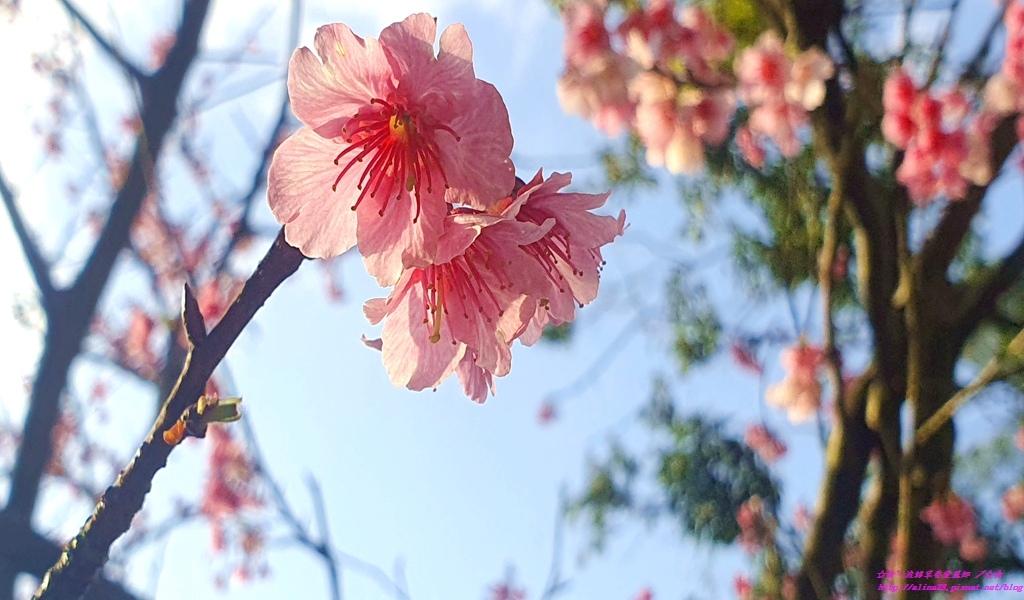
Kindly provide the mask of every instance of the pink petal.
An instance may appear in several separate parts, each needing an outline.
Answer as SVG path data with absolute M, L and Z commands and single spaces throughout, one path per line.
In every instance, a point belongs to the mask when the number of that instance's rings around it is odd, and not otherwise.
M 436 37 L 436 19 L 425 12 L 411 15 L 399 23 L 394 23 L 383 30 L 380 36 L 380 43 L 386 47 L 389 62 L 400 79 L 409 74 L 422 73 L 430 68 L 434 58 L 434 44 Z
M 330 141 L 321 137 L 306 126 L 284 141 L 274 154 L 268 175 L 268 203 L 276 219 L 285 225 L 285 239 L 309 258 L 326 258 L 339 255 L 356 245 L 356 215 L 348 206 L 337 201 L 332 188 L 336 175 L 333 161 L 337 146 Z
M 364 333 L 361 337 L 361 341 L 368 347 L 382 352 L 383 343 L 381 338 L 371 339 L 367 338 Z
M 486 401 L 489 390 L 492 395 L 496 395 L 496 386 L 492 374 L 474 364 L 472 353 L 467 352 L 460 361 L 455 371 L 466 395 L 475 402 L 482 403 Z
M 459 112 L 452 115 L 450 126 L 458 136 L 458 140 L 446 133 L 438 132 L 435 138 L 443 163 L 444 172 L 450 187 L 445 196 L 448 202 L 484 209 L 511 193 L 515 180 L 514 166 L 509 158 L 513 145 L 513 140 L 507 109 L 498 91 L 489 83 L 476 81 L 472 89 L 467 91 L 466 101 L 458 106 Z
M 440 39 L 440 52 L 438 56 L 438 61 L 444 69 L 457 73 L 461 72 L 462 77 L 475 77 L 472 63 L 473 57 L 473 47 L 465 27 L 460 23 L 455 23 L 446 28 Z
M 365 301 L 363 308 L 364 313 L 371 325 L 376 325 L 382 321 L 391 311 L 390 302 L 385 298 L 375 298 Z
M 391 382 L 397 386 L 402 386 L 417 391 L 430 387 L 435 387 L 454 372 L 456 366 L 466 351 L 466 346 L 455 342 L 451 334 L 451 329 L 442 324 L 440 341 L 434 343 L 430 342 L 428 327 L 423 324 L 423 289 L 419 279 L 412 279 L 402 292 L 392 293 L 392 301 L 397 303 L 385 322 L 382 337 L 383 342 L 382 357 Z
M 402 190 L 399 199 L 390 199 L 382 217 L 379 213 L 383 198 L 364 198 L 365 206 L 361 204 L 358 211 L 358 232 L 359 248 L 368 272 L 384 287 L 394 284 L 406 268 L 427 266 L 433 262 L 437 251 L 438 240 L 441 236 L 447 208 L 437 192 L 429 194 L 424 191 L 419 200 L 420 212 L 416 218 L 416 202 L 408 191 Z
M 306 47 L 295 51 L 289 65 L 288 86 L 292 109 L 296 115 L 305 125 L 317 129 L 341 117 L 351 117 L 372 98 L 386 96 L 391 87 L 391 68 L 379 43 L 372 38 L 363 39 L 355 35 L 345 24 L 329 24 L 319 28 L 314 41 L 320 60 Z

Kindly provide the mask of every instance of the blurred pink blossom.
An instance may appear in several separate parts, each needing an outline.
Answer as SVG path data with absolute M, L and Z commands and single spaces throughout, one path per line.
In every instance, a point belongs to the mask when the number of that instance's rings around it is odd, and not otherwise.
M 1013 523 L 1024 519 L 1024 483 L 1018 483 L 1006 491 L 1002 497 L 1001 503 L 1003 516 L 1006 521 Z
M 976 518 L 973 506 L 951 491 L 944 499 L 937 498 L 921 511 L 920 518 L 931 526 L 935 539 L 945 545 L 956 545 L 963 541 L 974 537 L 976 533 Z
M 786 445 L 778 439 L 763 425 L 750 425 L 745 432 L 744 440 L 746 444 L 760 456 L 765 463 L 772 464 L 784 456 L 787 451 Z
M 817 108 L 825 98 L 825 81 L 833 76 L 834 68 L 832 62 L 826 54 L 817 48 L 810 48 L 793 59 L 788 56 L 778 35 L 770 31 L 760 35 L 755 45 L 742 51 L 735 60 L 734 67 L 738 82 L 737 92 L 740 100 L 751 110 L 748 126 L 753 138 L 741 144 L 741 149 L 757 136 L 763 136 L 773 140 L 785 158 L 795 156 L 803 145 L 797 133 L 808 124 L 808 111 Z
M 788 418 L 795 423 L 807 421 L 816 415 L 821 406 L 822 386 L 818 377 L 818 372 L 823 363 L 823 353 L 819 347 L 809 345 L 802 341 L 795 346 L 788 348 L 782 352 L 781 361 L 787 373 L 782 382 L 769 386 L 765 393 L 765 399 L 768 404 L 788 411 Z

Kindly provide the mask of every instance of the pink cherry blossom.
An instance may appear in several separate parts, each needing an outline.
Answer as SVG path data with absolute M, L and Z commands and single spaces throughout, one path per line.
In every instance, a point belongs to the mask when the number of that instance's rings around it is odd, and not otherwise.
M 754 46 L 746 49 L 737 56 L 733 66 L 738 82 L 737 92 L 740 100 L 751 110 L 748 125 L 752 134 L 769 138 L 774 142 L 785 157 L 795 156 L 803 145 L 797 133 L 808 124 L 808 111 L 817 108 L 825 98 L 825 81 L 833 76 L 834 67 L 829 57 L 819 49 L 813 47 L 791 60 L 785 50 L 782 41 L 775 32 L 769 31 L 760 36 Z
M 209 469 L 201 503 L 202 513 L 215 522 L 236 515 L 243 509 L 262 506 L 263 501 L 257 491 L 255 479 L 255 469 L 245 452 L 244 448 L 224 426 L 214 426 L 209 428 L 207 436 L 211 447 L 208 463 Z
M 778 100 L 784 97 L 786 84 L 789 80 L 792 63 L 784 52 L 782 40 L 774 31 L 769 31 L 761 35 L 754 46 L 745 50 L 739 54 L 735 62 L 734 69 L 738 79 L 738 91 L 741 101 L 752 106 Z
M 553 422 L 557 417 L 557 410 L 554 404 L 550 401 L 546 401 L 541 404 L 537 416 L 538 422 L 542 425 L 547 425 Z
M 996 113 L 975 112 L 967 95 L 956 87 L 937 95 L 916 87 L 911 77 L 903 69 L 896 69 L 887 79 L 884 90 L 882 131 L 886 139 L 905 152 L 897 173 L 897 180 L 905 186 L 911 199 L 919 206 L 925 206 L 941 195 L 951 200 L 958 200 L 964 197 L 970 184 L 985 185 L 991 180 L 992 172 L 989 139 L 996 124 Z M 987 98 L 995 93 L 986 90 L 986 103 L 992 102 Z
M 200 287 L 196 294 L 197 303 L 209 329 L 215 326 L 223 316 L 242 288 L 243 282 L 231 278 L 227 276 L 223 276 L 209 280 Z
M 765 546 L 771 534 L 771 526 L 765 511 L 764 503 L 760 497 L 755 495 L 742 504 L 736 514 L 736 521 L 740 528 L 740 532 L 737 538 L 738 543 L 750 554 L 754 554 Z
M 794 528 L 799 531 L 805 531 L 809 530 L 814 520 L 814 516 L 805 504 L 799 504 L 794 512 L 793 523 Z
M 609 195 L 572 194 L 560 190 L 571 182 L 571 175 L 555 173 L 545 180 L 542 172 L 518 190 L 517 197 L 506 199 L 485 212 L 461 208 L 445 219 L 435 264 L 405 270 L 389 298 L 369 301 L 364 308 L 373 325 L 387 317 L 381 343 L 385 366 L 393 384 L 417 390 L 438 386 L 441 381 L 456 372 L 468 397 L 480 402 L 495 391 L 494 377 L 505 377 L 511 365 L 511 342 L 520 336 L 526 345 L 537 342 L 547 324 L 562 325 L 575 317 L 575 309 L 592 301 L 597 295 L 602 247 L 624 232 L 626 215 L 622 212 L 616 217 L 595 215 L 588 211 L 602 206 Z
M 567 64 L 574 67 L 584 68 L 593 60 L 600 58 L 611 50 L 611 43 L 609 34 L 604 22 L 605 16 L 605 8 L 594 1 L 588 0 L 575 0 L 568 3 L 563 10 L 562 15 L 566 30 L 564 48 Z
M 526 600 L 526 593 L 524 590 L 514 588 L 508 584 L 502 583 L 491 586 L 489 600 Z
M 142 309 L 136 306 L 132 306 L 129 323 L 121 337 L 112 341 L 119 363 L 147 379 L 153 379 L 161 371 L 161 361 L 153 347 L 155 342 L 154 335 L 157 324 L 156 320 Z
M 566 113 L 578 115 L 593 122 L 596 127 L 611 136 L 617 136 L 628 128 L 634 116 L 635 106 L 629 95 L 627 83 L 636 74 L 636 65 L 630 59 L 613 52 L 608 52 L 602 56 L 591 60 L 583 67 L 570 65 L 560 78 L 557 85 L 557 93 L 560 104 Z
M 1024 83 L 1024 5 L 1017 0 L 1013 0 L 1008 4 L 1004 17 L 1004 23 L 1006 27 L 1006 39 L 1005 54 L 1000 73 L 1012 84 L 1019 89 Z
M 1014 446 L 1019 450 L 1024 451 L 1024 425 L 1020 425 L 1014 437 Z
M 385 320 L 381 341 L 367 343 L 382 350 L 384 363 L 393 383 L 416 391 L 435 386 L 455 372 L 468 396 L 479 403 L 495 392 L 494 378 L 507 375 L 511 362 L 511 342 L 520 337 L 528 346 L 538 340 L 546 324 L 562 324 L 574 319 L 576 307 L 590 303 L 597 295 L 602 256 L 600 248 L 624 232 L 625 212 L 616 217 L 595 215 L 589 211 L 603 205 L 609 194 L 586 194 L 561 192 L 572 181 L 569 174 L 553 173 L 546 181 L 540 171 L 530 183 L 518 185 L 514 195 L 501 200 L 485 211 L 463 208 L 455 209 L 446 217 L 435 264 L 407 269 L 387 299 L 370 300 L 363 309 L 372 324 Z
M 618 217 L 595 215 L 589 211 L 604 206 L 609 194 L 590 194 L 562 192 L 571 182 L 571 174 L 554 173 L 545 180 L 539 170 L 534 178 L 517 192 L 520 207 L 516 216 L 517 220 L 539 226 L 548 221 L 554 221 L 551 227 L 538 241 L 523 245 L 523 250 L 536 264 L 535 269 L 545 275 L 533 292 L 536 303 L 536 311 L 522 335 L 521 341 L 528 346 L 534 344 L 541 336 L 547 324 L 560 325 L 574 320 L 577 306 L 585 306 L 596 298 L 599 285 L 599 272 L 603 263 L 601 248 L 623 233 L 625 225 L 625 213 L 621 210 Z
M 448 204 L 465 204 L 482 210 L 508 193 L 515 179 L 509 157 L 512 141 L 507 111 L 497 90 L 474 76 L 471 43 L 462 24 L 450 25 L 440 36 L 440 52 L 435 56 L 436 21 L 427 14 L 417 14 L 384 29 L 379 39 L 358 37 L 343 23 L 321 26 L 314 39 L 316 54 L 306 47 L 295 51 L 290 63 L 288 85 L 292 108 L 304 127 L 278 147 L 269 170 L 268 200 L 274 216 L 285 225 L 286 240 L 310 257 L 333 257 L 358 244 L 368 270 L 383 285 L 393 284 L 407 267 L 425 267 L 435 261 Z
M 541 224 L 516 221 L 515 216 L 522 204 L 522 199 L 509 205 L 501 215 L 462 210 L 449 215 L 444 222 L 444 231 L 438 244 L 437 264 L 407 269 L 387 299 L 369 300 L 363 308 L 372 325 L 386 319 L 382 335 L 383 361 L 393 384 L 415 390 L 435 387 L 452 374 L 469 353 L 472 360 L 460 369 L 460 377 L 475 401 L 483 401 L 490 384 L 476 367 L 496 376 L 507 375 L 511 362 L 510 342 L 526 327 L 521 312 L 527 293 L 538 290 L 543 277 L 535 263 L 520 247 L 538 241 L 554 224 L 553 218 Z
M 922 510 L 920 515 L 921 519 L 930 525 L 936 540 L 945 545 L 957 545 L 962 541 L 976 537 L 976 519 L 973 505 L 951 492 L 943 499 L 938 498 Z
M 720 83 L 724 80 L 716 67 L 731 54 L 734 42 L 731 33 L 714 22 L 702 8 L 688 5 L 681 10 L 677 19 L 674 14 L 676 3 L 669 0 L 655 0 L 648 3 L 645 9 L 631 12 L 618 28 L 618 32 L 625 42 L 628 55 L 646 69 L 654 67 L 676 71 L 681 70 L 695 83 L 708 85 Z
M 768 387 L 765 393 L 765 399 L 768 404 L 787 411 L 787 418 L 794 423 L 802 423 L 813 419 L 821 408 L 822 387 L 819 381 L 801 382 L 791 377 L 787 377 L 782 382 Z
M 912 77 L 904 69 L 895 69 L 890 74 L 883 86 L 883 107 L 886 113 L 909 113 L 917 97 L 919 91 Z
M 653 600 L 654 597 L 653 592 L 650 587 L 644 587 L 636 595 L 633 600 Z
M 176 35 L 172 32 L 158 34 L 150 41 L 150 48 L 149 67 L 154 70 L 159 69 L 164 63 L 169 52 L 176 42 Z
M 767 159 L 767 155 L 763 147 L 747 125 L 738 128 L 735 139 L 737 145 L 744 160 L 753 167 L 758 168 L 763 167 Z
M 1002 497 L 1002 512 L 1005 520 L 1011 523 L 1024 519 L 1024 484 L 1019 483 L 1006 491 Z
M 781 363 L 790 376 L 802 382 L 809 382 L 817 379 L 818 371 L 824 362 L 824 355 L 821 348 L 802 342 L 795 346 L 785 349 L 781 354 Z
M 818 371 L 823 363 L 823 354 L 821 349 L 802 342 L 782 352 L 781 361 L 787 373 L 783 381 L 766 389 L 765 398 L 767 403 L 788 411 L 788 418 L 795 423 L 807 421 L 816 415 L 821 406 L 822 386 L 818 377 Z
M 959 554 L 964 560 L 971 561 L 980 561 L 984 559 L 988 551 L 988 545 L 986 539 L 976 534 L 961 541 L 959 547 Z
M 744 437 L 745 443 L 760 456 L 765 463 L 770 464 L 775 462 L 784 456 L 787 451 L 786 445 L 778 439 L 763 425 L 752 425 L 746 429 Z
M 742 340 L 735 340 L 730 346 L 730 354 L 735 363 L 742 368 L 757 375 L 763 374 L 763 366 L 754 354 L 753 348 Z
M 649 70 L 657 62 L 663 62 L 668 52 L 663 50 L 664 42 L 679 37 L 679 26 L 674 14 L 676 6 L 674 0 L 651 0 L 645 7 L 630 12 L 618 27 L 617 33 L 625 40 L 628 54 L 644 68 Z
M 805 110 L 812 110 L 821 105 L 824 100 L 826 92 L 824 82 L 833 76 L 834 66 L 829 56 L 816 47 L 812 47 L 798 55 L 793 62 L 790 71 L 790 77 L 784 88 L 786 99 L 800 106 Z
M 728 126 L 735 109 L 735 104 L 730 94 L 723 92 L 696 92 L 680 96 L 676 83 L 668 77 L 652 72 L 644 72 L 634 78 L 630 85 L 631 95 L 637 100 L 635 128 L 646 148 L 646 157 L 649 164 L 656 167 L 665 166 L 672 174 L 695 173 L 701 170 L 704 164 L 704 142 L 717 145 L 723 143 L 728 133 Z
M 743 575 L 738 575 L 734 577 L 734 589 L 738 600 L 750 600 L 753 590 L 752 584 L 749 578 Z

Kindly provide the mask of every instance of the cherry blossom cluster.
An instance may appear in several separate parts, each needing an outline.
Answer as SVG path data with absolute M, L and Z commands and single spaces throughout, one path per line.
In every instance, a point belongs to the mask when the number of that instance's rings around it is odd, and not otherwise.
M 436 20 L 418 13 L 386 28 L 378 39 L 357 37 L 345 24 L 324 25 L 315 33 L 315 52 L 303 47 L 292 56 L 287 83 L 293 109 L 304 126 L 276 150 L 269 172 L 268 201 L 289 242 L 310 258 L 330 258 L 357 246 L 368 271 L 383 286 L 394 286 L 388 297 L 368 301 L 363 308 L 372 325 L 384 321 L 382 338 L 371 343 L 380 350 L 392 383 L 415 390 L 434 388 L 455 372 L 472 400 L 481 402 L 495 390 L 493 377 L 509 373 L 512 341 L 519 339 L 528 346 L 538 340 L 545 326 L 571 322 L 577 308 L 596 298 L 603 246 L 624 232 L 625 216 L 598 216 L 589 211 L 603 206 L 609 194 L 566 193 L 571 175 L 555 173 L 546 179 L 540 171 L 528 184 L 516 179 L 510 156 L 513 142 L 505 103 L 492 85 L 475 78 L 472 62 L 472 45 L 461 23 L 443 31 L 435 57 Z
M 606 26 L 607 5 L 596 0 L 573 0 L 564 7 L 566 69 L 558 84 L 559 99 L 565 111 L 588 119 L 610 136 L 632 129 L 640 138 L 646 149 L 648 162 L 655 167 L 665 166 L 673 174 L 698 172 L 704 165 L 704 144 L 721 145 L 727 140 L 739 101 L 749 110 L 748 122 L 737 130 L 736 142 L 743 156 L 753 166 L 762 167 L 767 157 L 764 143 L 770 139 L 785 157 L 793 156 L 804 146 L 798 132 L 808 123 L 808 112 L 818 107 L 824 99 L 824 81 L 833 76 L 833 62 L 820 50 L 812 49 L 791 57 L 776 33 L 764 33 L 753 46 L 740 52 L 728 69 L 736 50 L 732 34 L 718 24 L 699 6 L 686 6 L 677 11 L 674 0 L 654 0 L 627 13 L 619 25 L 610 29 Z
M 989 78 L 984 91 L 984 108 L 999 116 L 1018 115 L 1024 111 L 1024 98 L 1021 93 L 1024 89 L 1024 4 L 1016 0 L 1012 0 L 1008 5 L 1004 14 L 1004 23 L 1006 31 L 1005 53 L 1000 71 Z M 1018 118 L 1017 125 L 1018 139 L 1024 132 L 1024 120 Z
M 1024 483 L 1018 483 L 1007 490 L 1002 497 L 1001 503 L 1003 516 L 1008 523 L 1015 523 L 1024 519 Z
M 744 440 L 747 445 L 758 454 L 766 464 L 772 464 L 784 456 L 787 451 L 786 445 L 780 440 L 764 425 L 751 425 L 745 432 Z
M 811 345 L 802 340 L 795 345 L 784 350 L 781 355 L 781 362 L 787 373 L 783 381 L 768 388 L 765 393 L 765 399 L 768 404 L 787 411 L 789 420 L 795 423 L 804 422 L 813 418 L 821 407 L 822 385 L 819 378 L 819 372 L 824 363 L 824 356 L 821 348 Z
M 921 511 L 920 518 L 929 524 L 936 540 L 947 546 L 958 546 L 960 555 L 964 560 L 975 561 L 982 560 L 987 553 L 987 541 L 977 533 L 977 521 L 975 511 L 971 503 L 951 492 L 944 498 L 937 498 Z
M 490 587 L 490 593 L 488 600 L 526 600 L 526 592 L 507 583 L 498 583 Z
M 957 87 L 938 94 L 918 87 L 911 76 L 904 69 L 895 69 L 886 80 L 883 93 L 884 114 L 881 131 L 887 140 L 905 153 L 896 174 L 897 180 L 905 186 L 912 201 L 919 206 L 925 206 L 940 196 L 956 201 L 964 198 L 970 183 L 981 185 L 988 183 L 992 176 L 988 139 L 996 123 L 995 117 L 987 112 L 974 111 L 969 96 Z
M 820 49 L 812 48 L 791 59 L 785 51 L 783 41 L 774 32 L 769 31 L 761 35 L 754 46 L 743 51 L 735 61 L 739 98 L 750 110 L 749 122 L 737 132 L 737 144 L 745 159 L 753 166 L 760 167 L 765 161 L 765 152 L 758 140 L 771 139 L 784 157 L 794 157 L 804 145 L 798 134 L 808 124 L 808 112 L 818 107 L 825 98 L 825 81 L 833 76 L 834 68 L 831 60 Z
M 260 527 L 246 521 L 245 515 L 263 507 L 265 503 L 261 493 L 255 467 L 244 446 L 226 427 L 215 426 L 208 429 L 211 449 L 208 458 L 208 471 L 199 510 L 210 522 L 212 550 L 216 553 L 224 553 L 230 550 L 231 558 L 237 563 L 232 574 L 240 581 L 246 581 L 254 574 L 262 576 L 268 572 L 264 549 L 264 532 Z M 215 583 L 220 587 L 226 584 L 226 576 L 217 576 Z
M 763 501 L 760 497 L 755 495 L 742 504 L 736 514 L 736 521 L 741 529 L 736 541 L 749 553 L 754 554 L 772 542 L 774 534 L 774 521 L 767 511 Z

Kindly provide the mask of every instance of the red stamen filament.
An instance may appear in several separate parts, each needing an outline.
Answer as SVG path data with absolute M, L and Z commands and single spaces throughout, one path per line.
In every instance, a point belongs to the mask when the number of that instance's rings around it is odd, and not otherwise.
M 380 107 L 374 112 L 368 113 L 359 112 L 341 129 L 348 146 L 340 152 L 334 160 L 335 165 L 341 165 L 344 157 L 348 159 L 331 188 L 336 192 L 340 182 L 357 163 L 364 165 L 355 188 L 360 192 L 350 209 L 355 210 L 366 197 L 375 198 L 378 192 L 385 195 L 377 214 L 383 216 L 391 200 L 401 199 L 403 189 L 414 196 L 415 208 L 414 223 L 418 222 L 421 211 L 421 192 L 425 189 L 428 194 L 433 192 L 433 173 L 439 172 L 446 190 L 450 187 L 439 156 L 439 148 L 428 131 L 444 131 L 461 140 L 454 130 L 445 125 L 426 126 L 402 105 L 375 98 L 370 101 L 371 106 Z
M 478 311 L 489 323 L 493 322 L 492 315 L 496 313 L 499 318 L 504 314 L 499 301 L 487 283 L 494 278 L 485 278 L 476 266 L 481 254 L 471 247 L 466 254 L 441 265 L 432 265 L 422 270 L 423 302 L 423 323 L 427 328 L 431 343 L 437 343 L 441 337 L 442 318 L 449 316 L 449 302 L 458 297 L 463 309 L 461 318 L 468 319 L 473 318 L 464 308 L 474 305 L 478 307 Z M 503 290 L 510 284 L 501 283 Z M 489 273 L 496 274 L 488 268 Z

